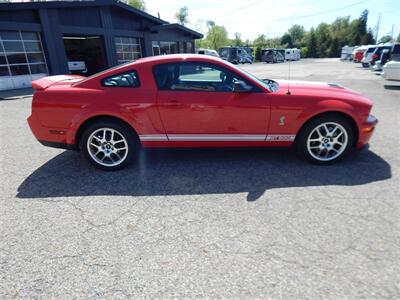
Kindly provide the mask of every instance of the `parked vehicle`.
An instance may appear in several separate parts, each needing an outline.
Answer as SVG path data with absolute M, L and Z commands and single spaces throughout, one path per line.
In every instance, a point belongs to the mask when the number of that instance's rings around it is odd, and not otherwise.
M 388 62 L 383 66 L 383 71 L 381 75 L 384 79 L 400 81 L 400 61 L 397 61 L 393 60 Z
M 365 68 L 369 67 L 373 52 L 374 52 L 377 46 L 375 45 L 372 45 L 368 46 L 364 53 L 363 57 L 361 61 L 363 67 Z
M 391 44 L 389 45 L 381 45 L 377 46 L 373 53 L 372 54 L 369 64 L 371 66 L 373 66 L 378 59 L 379 61 L 379 59 L 381 55 L 382 51 L 386 49 L 390 51 L 391 50 L 393 45 Z
M 396 61 L 400 61 L 400 43 L 395 43 L 392 47 L 390 55 L 390 59 Z
M 396 43 L 397 44 L 394 44 L 391 50 L 391 58 L 390 56 L 391 61 L 387 62 L 383 67 L 381 76 L 386 79 L 389 80 L 396 80 L 396 81 L 400 80 L 400 44 Z
M 35 91 L 32 102 L 32 112 L 27 121 L 33 133 L 40 142 L 47 146 L 79 150 L 96 167 L 106 170 L 122 169 L 137 155 L 140 147 L 204 147 L 295 146 L 300 156 L 316 164 L 330 164 L 344 157 L 353 147 L 360 148 L 367 144 L 377 123 L 377 119 L 371 115 L 372 101 L 360 93 L 345 88 L 336 84 L 290 81 L 290 95 L 288 81 L 262 80 L 220 59 L 206 55 L 186 54 L 147 57 L 104 71 L 88 78 L 77 75 L 55 76 L 46 77 L 31 83 Z
M 352 60 L 352 53 L 355 47 L 349 46 L 345 45 L 347 46 L 342 47 L 340 60 L 344 61 L 347 60 Z
M 353 62 L 360 63 L 363 58 L 364 52 L 367 50 L 368 46 L 359 46 L 361 47 L 357 47 L 354 49 L 352 54 Z
M 375 62 L 375 64 L 373 66 L 373 70 L 376 71 L 382 71 L 383 65 L 385 65 L 388 60 L 389 62 L 390 58 L 390 50 L 388 49 L 384 49 L 382 52 L 379 60 Z
M 290 61 L 295 61 L 300 59 L 300 50 L 296 48 L 291 48 L 293 49 L 286 49 L 285 52 L 285 60 Z
M 277 56 L 276 51 L 272 48 L 261 49 L 261 61 L 268 63 L 276 63 L 277 61 Z
M 197 54 L 208 55 L 216 57 L 220 57 L 217 51 L 212 49 L 207 49 L 199 48 L 201 49 L 197 49 L 196 52 Z
M 282 59 L 281 54 L 274 48 L 265 48 L 267 49 L 262 49 L 261 52 L 262 57 L 261 58 L 262 61 L 268 63 L 276 63 L 283 60 Z
M 223 47 L 218 50 L 218 51 L 221 58 L 230 62 L 234 64 L 245 63 L 251 63 L 253 62 L 253 58 L 244 47 Z
M 278 62 L 284 62 L 285 60 L 285 49 L 279 48 L 278 49 L 274 49 L 277 51 L 278 55 Z

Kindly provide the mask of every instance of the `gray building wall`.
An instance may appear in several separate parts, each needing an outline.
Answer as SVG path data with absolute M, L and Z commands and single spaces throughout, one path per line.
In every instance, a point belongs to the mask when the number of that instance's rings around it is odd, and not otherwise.
M 141 56 L 149 56 L 153 54 L 152 41 L 170 41 L 193 44 L 195 38 L 200 38 L 201 34 L 182 27 L 173 25 L 142 12 L 138 11 L 116 1 L 110 0 L 96 0 L 98 1 L 60 2 L 9 3 L 0 4 L 0 30 L 34 31 L 40 33 L 42 43 L 49 74 L 68 74 L 68 61 L 64 45 L 63 36 L 70 35 L 93 35 L 102 37 L 105 57 L 107 67 L 111 67 L 117 64 L 117 55 L 115 37 L 132 37 L 141 39 Z M 180 48 L 186 50 L 182 43 Z

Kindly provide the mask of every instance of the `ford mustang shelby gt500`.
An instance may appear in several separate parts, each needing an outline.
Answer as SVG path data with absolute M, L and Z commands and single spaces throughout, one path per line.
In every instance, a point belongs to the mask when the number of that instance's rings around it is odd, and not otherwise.
M 36 90 L 32 102 L 32 113 L 28 120 L 31 129 L 36 138 L 44 145 L 69 149 L 80 150 L 94 166 L 107 170 L 122 169 L 132 160 L 140 147 L 225 147 L 248 146 L 295 146 L 300 156 L 314 163 L 327 164 L 334 162 L 346 155 L 353 148 L 360 148 L 368 142 L 378 120 L 370 114 L 372 102 L 361 94 L 338 85 L 329 83 L 262 80 L 221 59 L 203 55 L 179 54 L 144 58 L 110 69 L 87 78 L 75 75 L 50 76 L 33 82 L 32 86 Z

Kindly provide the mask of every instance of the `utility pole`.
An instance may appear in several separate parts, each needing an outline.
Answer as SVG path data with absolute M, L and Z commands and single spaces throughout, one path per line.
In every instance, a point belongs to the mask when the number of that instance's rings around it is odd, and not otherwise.
M 379 15 L 377 23 L 375 30 L 376 31 L 375 40 L 377 43 L 378 39 L 378 34 L 380 27 L 380 23 L 381 13 L 379 13 Z

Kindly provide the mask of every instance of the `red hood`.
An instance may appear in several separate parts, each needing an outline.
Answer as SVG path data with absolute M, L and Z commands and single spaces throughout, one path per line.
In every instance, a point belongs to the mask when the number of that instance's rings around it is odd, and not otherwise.
M 279 84 L 279 89 L 274 93 L 283 94 L 287 93 L 289 87 L 291 95 L 297 96 L 312 97 L 324 98 L 329 99 L 335 99 L 355 101 L 360 102 L 363 104 L 370 105 L 372 106 L 372 101 L 365 96 L 359 92 L 349 89 L 337 84 L 331 83 L 322 82 L 302 81 L 298 81 L 276 80 Z
M 301 94 L 305 93 L 310 94 L 308 93 L 314 94 L 312 93 L 316 92 L 320 95 L 325 92 L 330 93 L 328 94 L 334 93 L 338 93 L 355 95 L 359 96 L 363 94 L 358 92 L 344 87 L 338 84 L 332 83 L 321 82 L 309 81 L 298 81 L 276 80 L 279 84 L 279 90 L 276 92 L 282 93 L 287 91 L 289 87 L 291 93 Z

